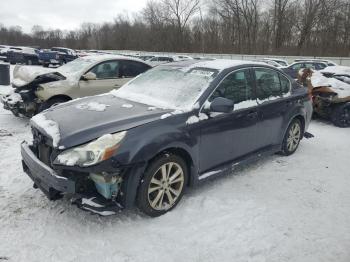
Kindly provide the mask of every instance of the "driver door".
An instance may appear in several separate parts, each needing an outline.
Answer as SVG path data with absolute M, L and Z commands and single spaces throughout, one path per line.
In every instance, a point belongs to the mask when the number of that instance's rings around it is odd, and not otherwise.
M 200 172 L 203 173 L 229 163 L 256 150 L 257 146 L 256 142 L 258 114 L 257 113 L 257 102 L 255 98 L 255 90 L 254 81 L 251 75 L 250 69 L 242 69 L 231 73 L 222 81 L 208 100 L 210 102 L 217 97 L 222 97 L 233 100 L 235 109 L 231 112 L 227 113 L 219 113 L 209 112 L 210 116 L 208 120 L 200 121 L 201 125 L 200 151 Z
M 96 79 L 92 80 L 86 80 L 81 78 L 79 82 L 80 96 L 90 96 L 109 92 L 110 91 L 121 86 L 125 83 L 125 79 L 121 78 L 119 73 L 120 69 L 120 61 L 115 60 L 111 61 L 106 61 L 96 65 L 87 72 L 93 72 L 96 76 Z

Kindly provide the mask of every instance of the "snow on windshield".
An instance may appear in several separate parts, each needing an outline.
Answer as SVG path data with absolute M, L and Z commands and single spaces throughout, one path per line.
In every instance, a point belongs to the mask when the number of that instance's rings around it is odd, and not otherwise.
M 184 70 L 180 68 L 168 68 L 160 67 L 149 71 L 141 75 L 117 90 L 113 90 L 111 93 L 116 96 L 125 99 L 158 107 L 159 108 L 182 109 L 187 109 L 192 108 L 193 105 L 202 93 L 209 85 L 216 75 L 218 71 L 213 69 L 201 68 L 195 68 Z
M 88 66 L 92 64 L 96 60 L 83 58 L 78 58 L 58 68 L 57 71 L 68 74 L 72 74 L 83 71 Z

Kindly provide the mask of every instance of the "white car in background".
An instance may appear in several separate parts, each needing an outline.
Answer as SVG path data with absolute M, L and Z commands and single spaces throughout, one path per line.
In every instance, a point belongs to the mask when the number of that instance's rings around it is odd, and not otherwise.
M 146 61 L 147 62 L 152 66 L 156 66 L 167 63 L 173 62 L 176 60 L 171 56 L 154 56 L 154 57 Z
M 2 97 L 2 101 L 5 109 L 12 111 L 14 115 L 19 116 L 21 115 L 30 117 L 54 105 L 68 101 L 77 98 L 105 93 L 118 88 L 135 77 L 151 68 L 151 66 L 143 61 L 138 59 L 123 56 L 109 55 L 95 55 L 82 57 L 55 69 L 29 66 L 16 66 L 14 70 L 12 85 L 14 89 L 13 93 Z
M 274 61 L 274 60 L 263 59 L 261 60 L 257 60 L 258 62 L 262 62 L 269 65 L 273 66 L 277 68 L 281 68 L 284 67 L 280 64 Z
M 338 65 L 334 62 L 330 60 L 318 59 L 295 59 L 294 62 L 316 62 L 325 63 L 328 67 L 331 66 L 336 66 Z
M 275 58 L 264 58 L 261 60 L 266 61 L 273 61 L 284 67 L 288 66 L 289 65 L 287 61 L 283 59 Z
M 178 61 L 182 61 L 193 60 L 194 58 L 190 56 L 184 55 L 176 55 L 172 57 L 175 59 L 173 60 Z

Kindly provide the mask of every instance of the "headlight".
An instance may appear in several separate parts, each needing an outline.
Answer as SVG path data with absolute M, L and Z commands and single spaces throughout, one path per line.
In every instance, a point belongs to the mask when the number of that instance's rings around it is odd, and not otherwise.
M 122 140 L 126 136 L 126 131 L 117 133 L 104 135 L 93 141 L 88 143 L 65 151 L 58 155 L 53 164 L 59 164 L 63 165 L 72 166 L 77 165 L 83 167 L 94 165 L 98 163 L 108 159 L 113 156 L 113 155 L 119 147 Z

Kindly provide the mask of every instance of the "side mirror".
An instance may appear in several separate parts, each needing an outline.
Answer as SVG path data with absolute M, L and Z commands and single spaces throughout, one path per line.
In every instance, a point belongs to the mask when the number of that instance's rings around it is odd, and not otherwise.
M 226 113 L 232 112 L 234 108 L 234 103 L 232 100 L 225 98 L 221 97 L 217 97 L 211 102 L 210 106 L 210 110 L 211 112 Z
M 97 78 L 96 74 L 92 72 L 89 72 L 83 75 L 82 76 L 82 80 L 96 80 Z

